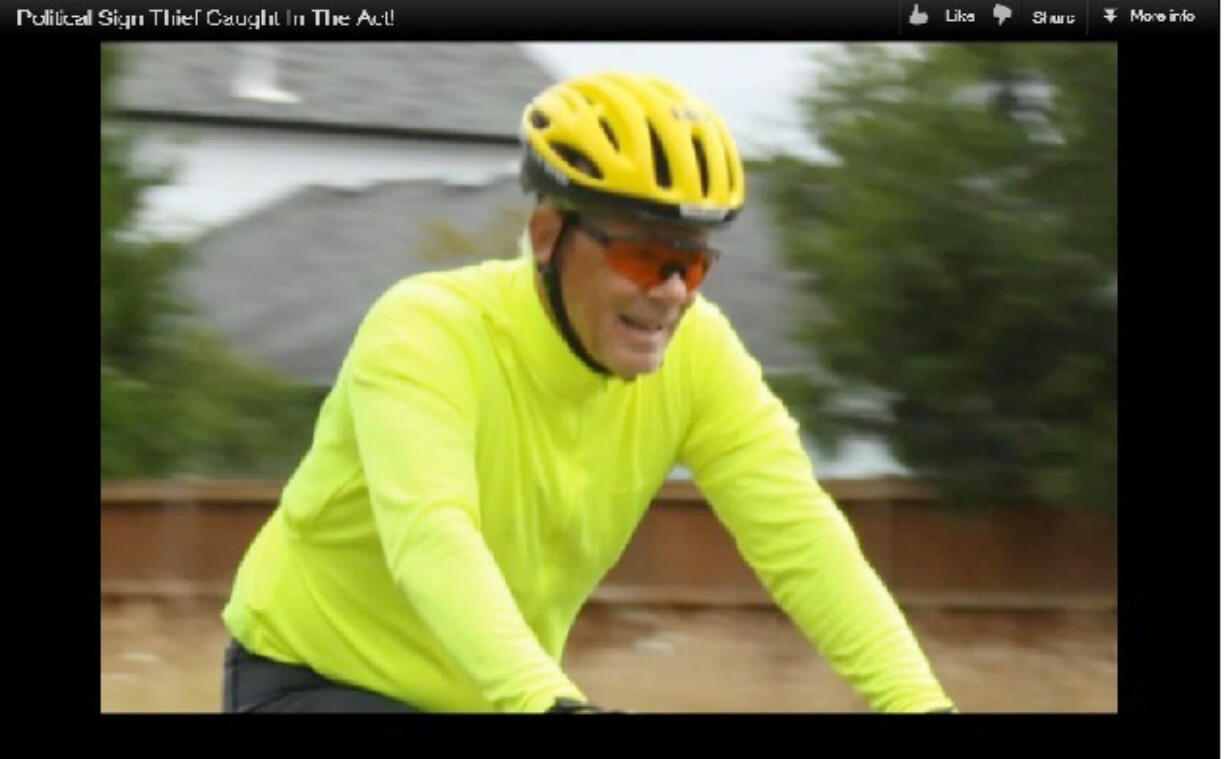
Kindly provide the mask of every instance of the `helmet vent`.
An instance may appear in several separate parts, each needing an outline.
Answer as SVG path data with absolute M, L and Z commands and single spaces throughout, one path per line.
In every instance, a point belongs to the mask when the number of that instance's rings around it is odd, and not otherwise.
M 648 125 L 652 149 L 656 180 L 659 186 L 666 188 L 671 188 L 671 176 L 667 159 L 664 149 L 655 129 L 649 122 Z
M 735 174 L 733 170 L 733 163 L 729 151 L 725 150 L 725 158 L 727 169 L 727 176 L 728 188 L 730 192 L 737 192 Z
M 709 188 L 709 183 L 708 170 L 705 152 L 701 143 L 696 136 L 692 140 L 699 168 L 702 192 L 703 197 L 708 196 Z
M 539 129 L 543 129 L 549 126 L 550 122 L 547 116 L 539 110 L 533 110 L 529 117 L 531 125 L 535 128 Z
M 568 164 L 573 168 L 595 179 L 603 179 L 603 175 L 592 160 L 583 152 L 569 145 L 557 142 L 550 142 L 550 147 Z
M 607 120 L 603 119 L 600 119 L 600 124 L 610 142 L 615 150 L 619 149 L 618 143 Z

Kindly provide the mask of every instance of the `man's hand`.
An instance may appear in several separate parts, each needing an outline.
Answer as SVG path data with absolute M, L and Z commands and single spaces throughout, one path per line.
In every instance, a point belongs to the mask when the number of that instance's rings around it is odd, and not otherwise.
M 613 711 L 604 709 L 593 704 L 581 702 L 575 699 L 569 698 L 558 698 L 553 705 L 545 712 L 548 714 L 617 714 L 622 712 Z

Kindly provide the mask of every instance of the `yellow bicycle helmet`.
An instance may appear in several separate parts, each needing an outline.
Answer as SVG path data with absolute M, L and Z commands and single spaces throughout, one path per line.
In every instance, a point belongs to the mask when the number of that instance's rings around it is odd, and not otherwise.
M 574 208 L 617 210 L 656 219 L 711 226 L 729 222 L 743 205 L 745 194 L 744 170 L 737 148 L 725 124 L 715 110 L 677 85 L 658 77 L 621 73 L 604 73 L 573 78 L 545 89 L 524 109 L 520 133 L 525 149 L 521 178 L 525 188 Z

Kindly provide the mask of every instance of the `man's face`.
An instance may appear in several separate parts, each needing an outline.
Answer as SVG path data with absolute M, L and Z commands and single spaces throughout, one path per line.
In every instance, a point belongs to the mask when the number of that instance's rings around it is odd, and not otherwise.
M 583 230 L 572 226 L 567 232 L 561 270 L 563 301 L 575 332 L 590 355 L 614 374 L 624 378 L 654 371 L 662 364 L 665 351 L 684 313 L 697 295 L 688 289 L 681 276 L 674 276 L 647 290 L 613 270 L 606 261 L 604 245 Z M 606 216 L 584 217 L 605 232 L 616 237 L 653 237 L 706 244 L 709 234 L 706 230 Z M 537 257 L 541 261 L 541 249 L 537 246 Z

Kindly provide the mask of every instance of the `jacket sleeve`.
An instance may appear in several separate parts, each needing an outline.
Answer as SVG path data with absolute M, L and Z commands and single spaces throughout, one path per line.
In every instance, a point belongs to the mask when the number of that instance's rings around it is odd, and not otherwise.
M 748 354 L 725 317 L 712 305 L 702 302 L 689 361 L 693 405 L 690 423 L 679 457 L 695 476 L 696 483 L 736 542 L 738 549 L 778 604 L 829 663 L 877 712 L 920 712 L 951 706 L 895 601 L 863 555 L 857 539 L 844 515 L 815 479 L 810 462 L 800 442 L 797 424 L 764 381 L 759 364 Z
M 462 329 L 444 315 L 405 305 L 405 298 L 384 298 L 373 308 L 356 336 L 346 367 L 356 437 L 376 526 L 391 574 L 427 626 L 498 712 L 544 712 L 559 695 L 584 700 L 583 694 L 563 673 L 558 662 L 548 655 L 524 619 L 481 531 L 480 498 L 498 496 L 479 492 L 474 453 L 478 416 L 475 372 L 463 347 Z

